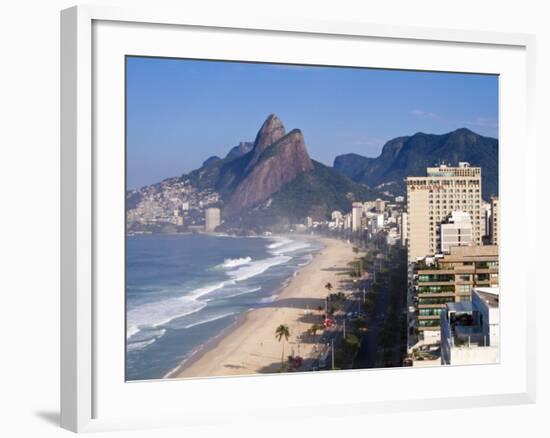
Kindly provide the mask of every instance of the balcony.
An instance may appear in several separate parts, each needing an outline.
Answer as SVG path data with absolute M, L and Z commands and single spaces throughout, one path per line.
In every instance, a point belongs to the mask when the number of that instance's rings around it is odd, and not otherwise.
M 415 293 L 419 295 L 428 294 L 455 294 L 455 286 L 450 284 L 445 284 L 443 285 L 429 285 L 415 286 Z
M 476 286 L 487 287 L 489 287 L 491 283 L 491 281 L 488 279 L 484 280 L 477 280 L 475 283 Z M 498 281 L 492 283 L 496 284 L 498 283 Z
M 418 306 L 427 308 L 430 307 L 444 307 L 447 303 L 454 302 L 454 295 L 446 297 L 445 296 L 431 297 L 427 297 L 423 296 L 415 300 L 415 305 Z
M 419 319 L 418 322 L 418 329 L 439 329 L 440 325 L 440 319 L 438 318 L 436 319 Z
M 480 269 L 493 269 L 498 270 L 498 266 L 491 262 L 476 262 L 476 268 L 479 272 Z
M 434 265 L 429 267 L 421 268 L 416 269 L 416 274 L 420 275 L 424 275 L 445 274 L 453 275 L 455 271 L 452 269 L 441 267 L 439 267 Z
M 457 266 L 454 268 L 454 272 L 457 274 L 472 274 L 475 272 L 475 268 L 472 266 Z
M 428 282 L 453 282 L 455 277 L 453 274 L 443 273 L 436 273 L 428 274 L 420 273 L 417 278 L 417 282 L 421 283 Z
M 497 274 L 499 273 L 499 269 L 495 267 L 491 268 L 477 268 L 476 271 L 477 274 Z
M 444 286 L 453 286 L 454 288 L 454 280 L 448 280 L 444 281 L 418 281 L 417 286 Z

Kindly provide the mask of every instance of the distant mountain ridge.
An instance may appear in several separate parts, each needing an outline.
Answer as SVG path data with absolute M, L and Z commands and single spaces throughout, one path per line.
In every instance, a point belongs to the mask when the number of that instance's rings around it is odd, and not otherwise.
M 441 135 L 418 133 L 412 136 L 398 137 L 387 142 L 384 146 L 380 155 L 374 159 L 356 154 L 346 154 L 337 156 L 334 161 L 334 169 L 353 180 L 381 190 L 390 192 L 394 195 L 405 194 L 406 190 L 405 180 L 406 176 L 426 176 L 426 168 L 441 163 L 456 165 L 460 162 L 467 162 L 474 166 L 482 167 L 482 196 L 486 201 L 493 195 L 498 195 L 498 139 L 482 136 L 466 128 L 461 128 L 446 134 Z

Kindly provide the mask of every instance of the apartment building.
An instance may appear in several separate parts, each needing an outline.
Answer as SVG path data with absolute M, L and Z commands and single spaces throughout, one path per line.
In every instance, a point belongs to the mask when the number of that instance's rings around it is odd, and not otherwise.
M 376 211 L 380 213 L 384 212 L 385 208 L 385 201 L 381 199 L 377 198 L 375 202 L 375 207 Z
M 492 197 L 490 201 L 491 210 L 490 221 L 490 231 L 489 235 L 490 239 L 490 243 L 493 245 L 499 245 L 499 197 Z
M 431 263 L 424 261 L 418 261 L 413 267 L 413 308 L 414 316 L 409 320 L 412 322 L 411 327 L 416 329 L 417 334 L 423 335 L 424 339 L 439 335 L 440 325 L 440 313 L 445 310 L 447 303 L 469 303 L 471 299 L 471 288 L 476 287 L 498 287 L 499 279 L 498 246 L 487 245 L 485 246 L 458 246 L 450 248 L 450 254 L 439 257 L 433 258 Z
M 430 255 L 434 255 L 441 249 L 441 224 L 455 211 L 461 211 L 469 214 L 472 228 L 472 245 L 481 245 L 483 232 L 483 214 L 481 192 L 482 187 L 480 167 L 471 167 L 468 163 L 462 162 L 456 167 L 451 167 L 443 164 L 436 167 L 428 167 L 426 172 L 427 176 L 407 177 L 408 255 L 409 262 L 413 262 L 417 259 Z
M 407 233 L 408 231 L 408 216 L 406 212 L 402 212 L 401 217 L 400 225 L 401 239 L 401 243 L 404 247 L 405 246 L 407 245 L 408 237 Z
M 472 303 L 448 303 L 445 310 L 441 315 L 441 365 L 477 364 L 496 363 L 499 359 L 500 332 L 499 321 L 499 288 L 473 288 L 472 293 Z
M 207 208 L 205 211 L 205 231 L 210 232 L 214 231 L 221 223 L 221 210 L 218 208 Z
M 440 253 L 450 253 L 450 249 L 455 246 L 468 246 L 473 245 L 472 232 L 472 225 L 469 213 L 458 211 L 454 211 L 445 223 L 441 223 L 440 230 L 441 237 L 440 240 L 441 242 Z
M 352 210 L 351 214 L 352 220 L 352 231 L 361 231 L 363 212 L 363 204 L 359 202 L 354 202 L 352 205 Z

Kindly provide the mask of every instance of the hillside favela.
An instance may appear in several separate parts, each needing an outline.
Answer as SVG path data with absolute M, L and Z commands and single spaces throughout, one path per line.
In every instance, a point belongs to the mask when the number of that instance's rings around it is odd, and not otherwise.
M 206 156 L 199 168 L 126 191 L 127 227 L 127 380 L 136 380 L 397 367 L 416 367 L 498 363 L 499 359 L 499 256 L 498 140 L 461 127 L 443 134 L 417 133 L 385 140 L 377 157 L 369 157 L 335 148 L 332 166 L 317 160 L 305 132 L 296 126 L 289 130 L 279 115 L 266 113 L 254 139 L 242 134 L 242 140 L 219 156 Z

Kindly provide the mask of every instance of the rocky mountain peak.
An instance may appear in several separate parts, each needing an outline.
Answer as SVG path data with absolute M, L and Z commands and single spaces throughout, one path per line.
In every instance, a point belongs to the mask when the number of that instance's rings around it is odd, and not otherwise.
M 270 114 L 264 122 L 257 134 L 252 151 L 252 157 L 247 169 L 249 169 L 254 166 L 265 149 L 285 136 L 286 132 L 285 128 L 281 120 L 274 114 Z
M 232 160 L 236 158 L 240 157 L 248 153 L 252 150 L 253 146 L 253 142 L 240 142 L 239 145 L 233 147 L 228 153 L 225 158 L 227 160 Z
M 258 132 L 254 145 L 254 150 L 256 151 L 260 150 L 260 152 L 268 146 L 274 143 L 285 135 L 286 131 L 284 126 L 282 122 L 276 114 L 270 114 L 264 122 Z
M 205 167 L 210 165 L 221 160 L 221 158 L 217 156 L 211 156 L 202 163 L 202 167 Z
M 245 208 L 252 207 L 268 199 L 271 195 L 279 190 L 286 184 L 302 173 L 311 171 L 314 167 L 306 148 L 303 133 L 297 128 L 286 134 L 282 123 L 276 115 L 270 115 L 258 133 L 245 174 L 245 178 L 240 181 L 226 209 L 226 213 L 233 214 Z

